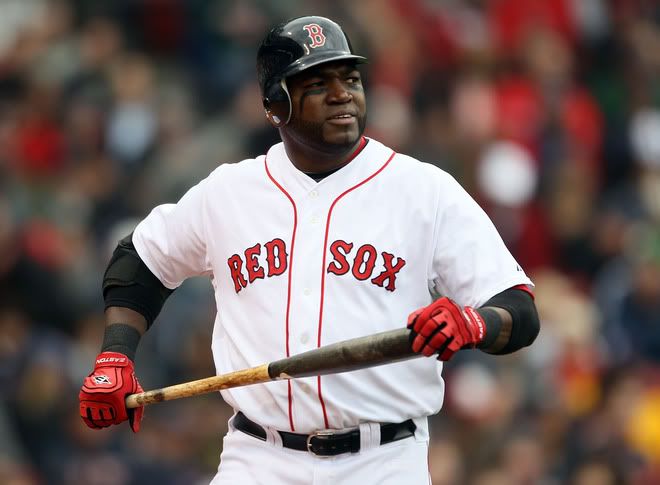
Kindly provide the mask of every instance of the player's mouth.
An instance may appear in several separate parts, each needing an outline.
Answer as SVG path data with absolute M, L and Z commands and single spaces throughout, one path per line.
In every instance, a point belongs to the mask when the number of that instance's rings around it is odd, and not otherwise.
M 356 120 L 356 116 L 354 114 L 346 112 L 342 112 L 344 113 L 339 113 L 328 118 L 327 117 L 327 121 L 332 124 L 339 125 L 345 125 L 352 124 Z

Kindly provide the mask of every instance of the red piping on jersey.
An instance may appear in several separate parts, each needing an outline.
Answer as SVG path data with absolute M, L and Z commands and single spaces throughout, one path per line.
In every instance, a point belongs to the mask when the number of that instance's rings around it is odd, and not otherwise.
M 325 280 L 325 274 L 327 250 L 330 222 L 333 209 L 339 200 L 352 191 L 365 184 L 371 180 L 385 169 L 394 157 L 397 152 L 393 152 L 385 163 L 375 172 L 361 182 L 343 192 L 334 200 L 329 209 L 327 217 L 324 241 L 321 285 L 321 294 L 317 342 L 317 347 L 321 346 L 322 325 L 324 300 Z M 326 409 L 322 394 L 321 385 L 321 376 L 317 377 L 318 396 L 322 408 L 325 428 L 329 429 L 329 423 Z
M 288 273 L 288 279 L 287 300 L 285 321 L 286 343 L 286 357 L 290 357 L 289 342 L 289 320 L 291 300 L 291 286 L 293 258 L 297 225 L 297 208 L 293 199 L 290 195 L 274 178 L 271 174 L 268 168 L 266 155 L 264 162 L 265 171 L 270 179 L 277 187 L 288 199 L 291 203 L 293 210 L 294 220 L 291 240 Z M 291 432 L 295 431 L 292 413 L 292 388 L 291 381 L 287 380 L 288 390 L 288 412 Z
M 363 149 L 366 145 L 367 141 L 366 137 L 362 136 L 358 145 L 358 146 L 355 150 L 350 156 L 346 162 L 346 164 L 347 164 L 353 160 Z

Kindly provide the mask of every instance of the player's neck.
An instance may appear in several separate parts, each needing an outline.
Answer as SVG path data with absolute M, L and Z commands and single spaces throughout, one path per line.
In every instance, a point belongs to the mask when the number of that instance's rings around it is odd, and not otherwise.
M 367 139 L 362 135 L 355 144 L 343 153 L 327 153 L 290 143 L 285 140 L 285 148 L 287 155 L 295 167 L 308 174 L 333 172 L 350 163 L 362 150 L 367 143 Z

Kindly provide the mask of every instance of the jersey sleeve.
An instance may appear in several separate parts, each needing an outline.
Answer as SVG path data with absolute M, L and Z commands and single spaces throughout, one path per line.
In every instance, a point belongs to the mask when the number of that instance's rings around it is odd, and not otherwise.
M 133 234 L 133 243 L 140 257 L 155 276 L 169 289 L 177 288 L 185 279 L 210 273 L 210 264 L 208 260 L 204 221 L 205 189 L 208 178 L 193 187 L 175 204 L 165 204 L 155 207 L 148 216 L 137 225 Z
M 495 294 L 517 285 L 534 285 L 509 251 L 494 225 L 483 210 L 453 177 L 443 172 L 442 184 L 437 207 L 434 236 L 434 251 L 429 284 L 432 293 L 449 297 L 462 305 L 478 307 L 482 305 Z

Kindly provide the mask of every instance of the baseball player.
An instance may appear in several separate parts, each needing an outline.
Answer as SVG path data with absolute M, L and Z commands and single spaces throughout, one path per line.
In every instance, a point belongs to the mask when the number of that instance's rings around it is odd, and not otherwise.
M 217 308 L 211 346 L 218 374 L 263 364 L 338 341 L 407 326 L 411 329 L 413 350 L 429 357 L 345 373 L 222 390 L 223 399 L 234 409 L 213 484 L 429 484 L 427 417 L 440 411 L 443 401 L 442 363 L 462 349 L 475 349 L 494 354 L 509 354 L 532 343 L 540 329 L 531 291 L 532 284 L 505 246 L 488 217 L 452 177 L 435 166 L 415 160 L 363 135 L 366 122 L 366 102 L 358 65 L 367 60 L 356 54 L 341 27 L 329 19 L 314 16 L 293 19 L 270 30 L 257 53 L 257 71 L 266 118 L 279 131 L 282 141 L 258 157 L 220 166 L 175 203 L 158 206 L 116 247 L 103 280 L 107 324 L 101 353 L 80 391 L 80 416 L 93 429 L 127 421 L 137 433 L 144 409 L 126 410 L 125 395 L 142 391 L 132 365 L 140 337 L 154 321 L 167 297 L 189 276 L 209 275 L 214 289 Z

